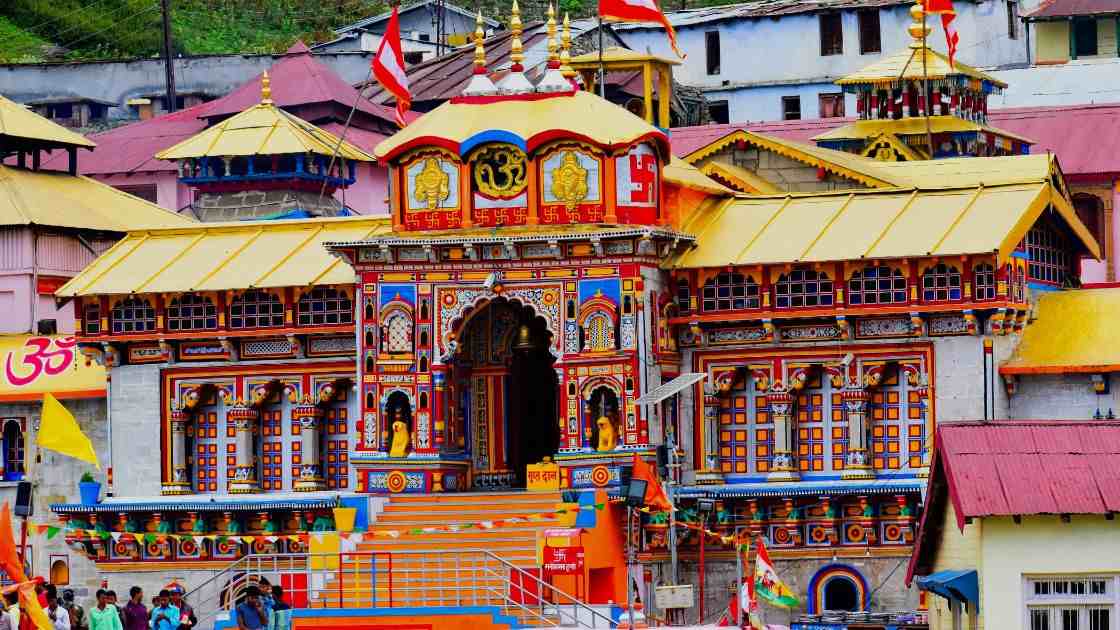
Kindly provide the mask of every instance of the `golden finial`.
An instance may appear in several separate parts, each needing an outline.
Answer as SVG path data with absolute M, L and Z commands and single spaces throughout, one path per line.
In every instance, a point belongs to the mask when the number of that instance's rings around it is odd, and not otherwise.
M 520 12 L 517 0 L 513 0 L 511 9 L 510 28 L 512 35 L 511 53 L 512 69 L 515 73 L 523 71 L 522 62 L 524 58 L 521 39 L 522 31 L 522 23 L 520 17 Z
M 271 82 L 267 71 L 264 71 L 261 80 L 261 104 L 272 104 Z
M 475 47 L 474 58 L 475 74 L 487 72 L 485 68 L 486 64 L 484 42 L 485 37 L 483 16 L 479 9 L 476 19 L 476 29 L 474 33 L 474 43 Z
M 557 26 L 554 8 L 550 1 L 547 11 L 547 20 L 546 24 L 547 30 L 547 39 L 548 61 L 549 67 L 559 67 L 559 62 L 557 37 Z
M 563 76 L 567 78 L 572 78 L 576 76 L 576 71 L 569 66 L 570 61 L 571 37 L 569 13 L 564 14 L 561 39 L 561 48 L 559 57 L 560 63 L 560 69 Z
M 919 0 L 910 8 L 910 13 L 912 18 L 912 22 L 908 27 L 908 31 L 913 40 L 908 46 L 913 49 L 920 49 L 926 46 L 925 41 L 929 34 L 931 29 L 926 25 L 925 18 L 925 12 L 921 0 Z

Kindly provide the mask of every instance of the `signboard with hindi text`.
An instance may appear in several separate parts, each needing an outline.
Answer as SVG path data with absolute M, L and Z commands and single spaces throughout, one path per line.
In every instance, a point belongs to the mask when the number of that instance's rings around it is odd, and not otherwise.
M 97 398 L 105 396 L 106 377 L 104 368 L 81 354 L 78 349 L 76 339 L 71 336 L 0 335 L 0 402 L 33 401 L 41 400 L 44 393 L 50 392 L 57 398 Z
M 530 491 L 559 491 L 560 483 L 559 465 L 547 459 L 539 464 L 528 464 L 526 467 L 526 489 Z

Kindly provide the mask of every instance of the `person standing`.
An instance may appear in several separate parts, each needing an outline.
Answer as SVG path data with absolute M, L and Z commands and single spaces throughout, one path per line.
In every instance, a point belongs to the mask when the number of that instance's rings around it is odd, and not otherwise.
M 97 605 L 89 611 L 89 630 L 123 630 L 119 613 L 115 606 L 109 605 L 107 591 L 99 589 L 96 594 Z
M 86 621 L 84 608 L 75 602 L 74 597 L 74 593 L 72 589 L 65 589 L 62 594 L 63 606 L 68 612 L 70 616 L 71 630 L 88 630 Z
M 10 625 L 11 630 L 19 630 L 20 624 L 20 611 L 17 593 L 13 591 L 3 596 L 6 604 L 6 610 Z
M 54 630 L 70 630 L 70 612 L 61 606 L 56 591 L 51 590 L 47 595 L 47 602 L 46 613 L 53 626 Z
M 143 603 L 143 590 L 138 586 L 132 586 L 129 592 L 130 599 L 121 612 L 123 630 L 147 630 L 149 626 L 149 619 L 147 607 Z M 107 596 L 110 601 L 112 600 Z
M 8 611 L 7 598 L 0 598 L 0 630 L 17 630 L 17 628 L 11 625 L 11 617 Z
M 257 586 L 253 585 L 246 588 L 246 597 L 245 601 L 237 606 L 236 611 L 239 630 L 261 630 L 267 626 L 268 620 L 268 616 L 264 613 L 263 605 L 260 599 L 260 591 Z
M 159 592 L 156 602 L 157 604 L 151 613 L 151 630 L 177 630 L 180 618 L 180 613 L 177 607 L 170 603 L 170 590 L 164 589 Z
M 175 583 L 170 586 L 171 602 L 179 611 L 180 616 L 179 621 L 178 630 L 190 630 L 197 625 L 197 618 L 191 605 L 185 601 L 184 596 L 185 589 L 179 583 Z
M 117 594 L 114 590 L 110 589 L 106 591 L 107 603 L 117 610 L 122 626 L 127 627 L 127 620 L 124 613 L 124 606 L 119 605 Z M 138 588 L 137 586 L 132 588 Z

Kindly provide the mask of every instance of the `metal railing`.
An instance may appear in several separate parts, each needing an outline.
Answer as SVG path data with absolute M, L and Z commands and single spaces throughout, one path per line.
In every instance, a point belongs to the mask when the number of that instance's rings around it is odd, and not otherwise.
M 483 549 L 396 551 L 247 555 L 209 577 L 185 596 L 194 607 L 201 629 L 213 628 L 219 620 L 228 619 L 249 585 L 257 584 L 262 577 L 284 588 L 285 601 L 295 608 L 330 609 L 357 608 L 493 606 L 522 625 L 549 627 L 610 628 L 611 618 L 541 578 L 535 572 L 523 569 Z

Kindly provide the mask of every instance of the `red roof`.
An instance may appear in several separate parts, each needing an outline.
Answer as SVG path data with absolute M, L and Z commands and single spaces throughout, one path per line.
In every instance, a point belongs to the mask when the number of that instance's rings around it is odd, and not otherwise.
M 1051 514 L 1106 514 L 1120 511 L 1120 421 L 1053 420 L 1049 421 L 1011 420 L 1007 421 L 942 423 L 937 428 L 936 445 L 926 497 L 926 504 L 907 580 L 926 569 L 933 552 L 930 546 L 948 498 L 954 508 L 958 528 L 963 531 L 967 518 Z
M 1072 16 L 1110 14 L 1120 13 L 1120 0 L 1045 0 L 1037 8 L 1023 16 L 1029 19 L 1041 19 L 1062 18 Z
M 1120 154 L 1112 149 L 1120 144 L 1120 103 L 1067 106 L 1023 107 L 990 110 L 989 121 L 992 126 L 1035 140 L 1031 153 L 1050 152 L 1056 154 L 1066 176 L 1091 176 L 1120 174 Z M 812 137 L 851 122 L 854 118 L 826 118 L 805 120 L 712 125 L 677 128 L 671 130 L 671 145 L 674 154 L 682 157 L 730 133 L 741 129 L 768 134 L 795 141 L 812 143 Z

